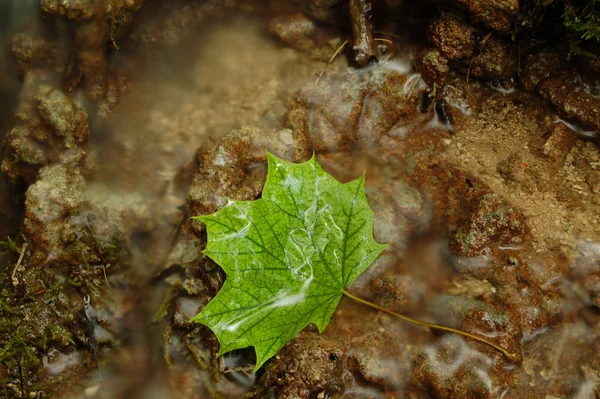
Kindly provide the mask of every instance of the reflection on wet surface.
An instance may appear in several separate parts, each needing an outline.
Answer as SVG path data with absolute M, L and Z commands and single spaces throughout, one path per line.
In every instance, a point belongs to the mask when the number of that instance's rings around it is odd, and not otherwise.
M 15 273 L 18 285 L 3 279 L 3 287 L 18 294 L 16 303 L 0 301 L 0 377 L 11 395 L 58 393 L 64 397 L 112 398 L 125 397 L 163 398 L 226 397 L 330 397 L 353 398 L 437 397 L 441 398 L 594 397 L 599 388 L 600 274 L 598 243 L 598 149 L 590 142 L 575 141 L 567 150 L 543 147 L 546 126 L 568 125 L 534 99 L 516 90 L 470 81 L 468 101 L 463 77 L 451 78 L 445 86 L 443 109 L 434 102 L 422 109 L 428 86 L 412 68 L 415 51 L 397 38 L 394 56 L 359 71 L 337 57 L 315 86 L 315 80 L 340 42 L 339 33 L 324 26 L 307 44 L 281 35 L 302 51 L 282 46 L 266 33 L 267 14 L 260 7 L 231 14 L 218 12 L 197 32 L 176 38 L 177 45 L 153 48 L 139 55 L 125 44 L 113 56 L 129 75 L 109 117 L 102 119 L 78 89 L 73 94 L 90 125 L 90 142 L 60 141 L 45 123 L 54 120 L 53 129 L 75 137 L 62 122 L 50 114 L 38 116 L 36 101 L 76 110 L 52 79 L 32 73 L 25 79 L 20 131 L 35 132 L 41 147 L 15 147 L 22 155 L 43 154 L 61 165 L 46 167 L 11 163 L 13 176 L 30 180 L 19 250 L 27 243 L 23 264 Z M 252 374 L 253 350 L 239 350 L 217 359 L 218 342 L 208 329 L 189 322 L 223 286 L 225 274 L 201 253 L 207 241 L 205 227 L 188 217 L 211 213 L 260 196 L 265 177 L 265 148 L 292 161 L 306 161 L 314 150 L 324 169 L 341 181 L 350 181 L 366 172 L 366 195 L 375 213 L 375 239 L 393 243 L 351 287 L 352 291 L 386 308 L 431 322 L 444 323 L 484 336 L 523 356 L 514 364 L 486 346 L 453 335 L 433 333 L 343 299 L 323 335 L 310 326 L 281 351 L 258 374 Z M 231 332 L 266 309 L 288 307 L 304 299 L 313 277 L 306 225 L 292 232 L 285 256 L 301 260 L 297 290 L 278 290 L 273 300 L 262 308 L 222 326 Z M 136 30 L 136 37 L 150 39 L 159 29 Z M 228 241 L 250 234 L 249 228 L 221 238 Z M 243 211 L 234 219 L 241 225 L 247 225 Z M 56 91 L 37 90 L 39 81 Z

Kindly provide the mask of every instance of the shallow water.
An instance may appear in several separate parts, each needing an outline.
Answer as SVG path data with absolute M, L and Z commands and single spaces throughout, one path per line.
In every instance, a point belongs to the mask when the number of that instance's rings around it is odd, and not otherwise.
M 358 71 L 348 66 L 343 58 L 335 59 L 316 86 L 313 81 L 325 67 L 327 56 L 303 53 L 281 45 L 266 33 L 266 18 L 260 8 L 221 15 L 181 38 L 177 45 L 149 47 L 137 61 L 127 89 L 107 121 L 92 120 L 84 197 L 91 205 L 123 224 L 127 233 L 127 264 L 102 265 L 103 277 L 99 281 L 104 297 L 93 298 L 97 310 L 93 336 L 98 345 L 98 360 L 89 356 L 89 342 L 67 353 L 50 347 L 41 358 L 50 378 L 68 377 L 66 398 L 160 397 L 240 397 L 257 383 L 261 386 L 269 371 L 251 374 L 252 350 L 237 351 L 216 361 L 211 354 L 216 342 L 210 333 L 186 322 L 206 304 L 207 294 L 223 278 L 216 268 L 207 269 L 194 240 L 185 241 L 185 251 L 178 248 L 190 181 L 180 172 L 192 163 L 198 149 L 212 140 L 218 142 L 232 129 L 248 125 L 277 134 L 285 145 L 292 146 L 292 131 L 285 121 L 288 108 L 304 108 L 313 144 L 322 146 L 316 157 L 339 180 L 350 181 L 366 170 L 367 196 L 376 213 L 375 238 L 393 244 L 352 286 L 352 291 L 416 318 L 463 328 L 524 352 L 522 363 L 509 362 L 491 349 L 454 335 L 438 335 L 343 299 L 322 339 L 311 327 L 305 335 L 329 341 L 286 350 L 272 363 L 281 368 L 283 384 L 294 385 L 294 372 L 304 375 L 330 361 L 322 349 L 333 342 L 344 348 L 340 375 L 332 373 L 331 380 L 344 386 L 342 398 L 423 397 L 427 391 L 443 397 L 521 397 L 525 394 L 580 398 L 592 397 L 598 388 L 598 309 L 592 305 L 585 276 L 598 270 L 597 230 L 578 231 L 571 225 L 559 249 L 546 236 L 560 234 L 573 213 L 557 215 L 554 230 L 542 231 L 533 214 L 533 231 L 513 233 L 514 212 L 539 208 L 546 214 L 555 202 L 569 213 L 576 201 L 559 197 L 556 190 L 501 178 L 502 154 L 522 153 L 527 157 L 538 156 L 527 149 L 530 139 L 516 125 L 530 126 L 538 116 L 529 110 L 492 102 L 513 101 L 507 91 L 499 101 L 483 87 L 472 87 L 493 100 L 449 98 L 448 109 L 456 110 L 452 135 L 433 109 L 422 114 L 416 109 L 426 87 L 410 67 L 414 49 L 398 45 L 394 58 Z M 215 168 L 237 168 L 224 144 L 211 165 Z M 580 143 L 576 155 L 599 152 L 588 143 Z M 552 185 L 552 172 L 544 171 L 532 177 Z M 125 47 L 113 57 L 125 61 L 135 53 Z M 594 208 L 587 207 L 576 217 L 594 219 Z M 463 243 L 485 241 L 476 254 Z M 510 200 L 496 207 L 496 192 Z M 336 47 L 324 45 L 323 55 L 331 54 Z M 196 231 L 196 239 L 202 247 L 204 236 Z M 468 229 L 461 241 L 456 237 L 461 229 Z M 273 306 L 289 305 L 289 296 Z M 451 86 L 455 97 L 464 90 Z M 550 170 L 544 159 L 534 161 Z M 326 394 L 328 387 L 312 392 Z M 84 307 L 83 295 L 75 300 Z M 510 233 L 495 235 L 496 229 Z

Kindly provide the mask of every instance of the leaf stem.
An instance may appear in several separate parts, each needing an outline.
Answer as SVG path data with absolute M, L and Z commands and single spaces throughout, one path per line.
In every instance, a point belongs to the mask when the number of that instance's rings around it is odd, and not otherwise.
M 504 356 L 513 361 L 517 360 L 518 354 L 510 353 L 505 349 L 483 338 L 458 329 L 453 328 L 420 321 L 392 311 L 384 308 L 376 304 L 356 296 L 343 289 L 344 295 L 358 302 L 401 319 L 410 323 L 438 330 L 450 332 L 464 336 L 488 345 L 501 352 Z

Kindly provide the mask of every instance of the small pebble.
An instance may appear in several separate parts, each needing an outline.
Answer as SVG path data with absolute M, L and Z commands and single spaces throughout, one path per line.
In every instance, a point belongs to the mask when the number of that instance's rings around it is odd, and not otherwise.
M 568 153 L 565 159 L 565 163 L 569 164 L 573 163 L 574 159 L 573 155 L 569 153 L 569 155 Z

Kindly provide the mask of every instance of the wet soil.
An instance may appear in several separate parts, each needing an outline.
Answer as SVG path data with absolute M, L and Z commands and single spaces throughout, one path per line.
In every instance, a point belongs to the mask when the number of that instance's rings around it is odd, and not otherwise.
M 6 178 L 0 199 L 1 234 L 13 234 L 0 281 L 0 396 L 10 398 L 207 398 L 595 398 L 600 390 L 600 152 L 595 142 L 582 139 L 581 131 L 594 122 L 592 90 L 582 86 L 583 100 L 563 111 L 558 107 L 575 103 L 559 93 L 558 78 L 533 65 L 529 86 L 517 89 L 501 79 L 514 72 L 509 60 L 514 49 L 501 37 L 474 57 L 472 30 L 461 18 L 433 17 L 429 44 L 412 41 L 409 27 L 393 29 L 393 51 L 381 52 L 378 62 L 359 68 L 342 56 L 326 63 L 351 31 L 328 21 L 340 2 L 306 1 L 303 6 L 229 1 L 165 2 L 116 2 L 102 11 L 75 2 L 66 10 L 51 1 L 43 1 L 45 19 L 59 18 L 77 26 L 74 55 L 65 58 L 60 30 L 27 30 L 37 40 L 16 40 L 22 88 L 14 118 L 3 133 L 2 166 Z M 481 335 L 519 355 L 515 363 L 489 347 L 452 334 L 440 334 L 405 323 L 344 298 L 323 335 L 310 325 L 256 374 L 252 374 L 253 350 L 240 350 L 217 359 L 218 343 L 209 329 L 188 322 L 216 294 L 226 276 L 201 253 L 207 241 L 203 226 L 188 217 L 218 210 L 228 198 L 244 200 L 259 198 L 265 180 L 265 149 L 292 161 L 306 160 L 314 152 L 327 171 L 346 182 L 366 172 L 366 194 L 375 214 L 375 239 L 392 244 L 349 290 L 393 311 Z M 504 32 L 515 13 L 510 3 L 493 4 L 492 13 L 476 22 Z M 459 2 L 457 10 L 478 10 L 479 2 Z M 464 73 L 472 61 L 473 73 L 468 83 Z

